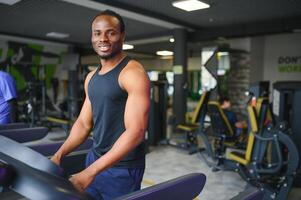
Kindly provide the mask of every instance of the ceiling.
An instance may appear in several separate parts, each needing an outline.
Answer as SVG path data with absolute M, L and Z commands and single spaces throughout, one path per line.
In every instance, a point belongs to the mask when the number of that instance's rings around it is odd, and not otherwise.
M 301 0 L 205 0 L 212 6 L 208 9 L 187 12 L 174 7 L 170 4 L 175 0 L 96 0 L 92 1 L 86 0 L 23 0 L 11 6 L 0 3 L 0 34 L 5 35 L 44 40 L 70 44 L 79 47 L 90 47 L 90 25 L 93 18 L 100 10 L 111 9 L 122 15 L 124 17 L 126 25 L 127 42 L 136 45 L 133 51 L 148 54 L 153 54 L 156 50 L 173 48 L 173 44 L 168 41 L 172 34 L 174 28 L 186 28 L 188 31 L 188 40 L 192 49 L 199 42 L 223 38 L 241 37 L 289 32 L 301 30 Z M 46 37 L 47 32 L 58 32 L 71 34 L 69 38 L 63 39 L 55 39 Z

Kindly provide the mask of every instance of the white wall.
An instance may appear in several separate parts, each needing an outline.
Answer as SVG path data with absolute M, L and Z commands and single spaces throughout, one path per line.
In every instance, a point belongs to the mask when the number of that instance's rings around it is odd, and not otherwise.
M 263 80 L 264 62 L 264 46 L 265 38 L 264 36 L 260 36 L 258 37 L 252 37 L 251 40 L 250 62 L 250 83 L 254 83 Z
M 173 62 L 173 60 L 171 59 L 136 59 L 143 65 L 146 70 L 156 70 L 160 71 L 167 70 L 172 70 Z
M 265 37 L 264 52 L 264 70 L 263 79 L 268 80 L 272 83 L 276 81 L 301 81 L 301 70 L 293 72 L 279 72 L 278 68 L 280 65 L 289 66 L 299 66 L 299 70 L 301 67 L 301 35 L 299 32 L 294 34 L 287 34 L 268 36 Z M 296 62 L 287 62 L 283 64 L 278 63 L 280 57 L 284 58 L 284 57 L 288 58 L 295 57 L 300 57 Z
M 251 48 L 251 42 L 249 37 L 244 37 L 246 38 L 240 38 L 232 39 L 228 40 L 228 44 L 229 43 L 231 48 L 234 49 L 244 50 L 245 51 L 250 52 Z
M 172 70 L 173 64 L 173 59 L 138 59 L 142 64 L 146 70 Z M 189 57 L 188 60 L 187 67 L 188 65 L 188 70 L 200 70 L 201 68 L 201 57 Z

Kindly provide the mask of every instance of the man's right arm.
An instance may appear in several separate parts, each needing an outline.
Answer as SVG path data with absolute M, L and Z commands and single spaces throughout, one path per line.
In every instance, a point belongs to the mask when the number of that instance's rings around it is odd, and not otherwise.
M 84 142 L 89 135 L 93 125 L 92 114 L 92 109 L 90 101 L 88 95 L 88 84 L 92 76 L 95 72 L 96 71 L 93 71 L 88 74 L 86 79 L 85 82 L 85 89 L 86 97 L 80 113 L 79 116 L 72 127 L 71 131 L 67 139 L 61 147 L 55 154 L 51 159 L 55 164 L 60 165 L 61 158 L 69 153 L 77 147 Z

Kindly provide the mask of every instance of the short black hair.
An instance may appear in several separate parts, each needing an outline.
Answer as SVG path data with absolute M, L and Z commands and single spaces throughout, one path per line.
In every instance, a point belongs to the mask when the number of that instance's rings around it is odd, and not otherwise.
M 111 10 L 105 10 L 101 12 L 94 17 L 91 24 L 92 24 L 97 17 L 105 15 L 111 16 L 117 18 L 119 22 L 120 27 L 120 31 L 122 34 L 125 30 L 125 24 L 121 16 L 115 12 Z
M 220 96 L 219 98 L 219 102 L 221 105 L 226 101 L 230 101 L 230 99 L 226 96 Z

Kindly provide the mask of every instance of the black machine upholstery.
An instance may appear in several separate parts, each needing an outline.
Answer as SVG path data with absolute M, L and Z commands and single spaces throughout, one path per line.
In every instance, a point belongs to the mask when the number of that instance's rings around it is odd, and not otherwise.
M 28 142 L 41 139 L 45 137 L 47 134 L 49 130 L 48 128 L 44 127 L 36 127 L 32 128 L 26 128 L 14 129 L 2 130 L 0 131 L 0 135 L 7 137 L 16 141 L 22 143 Z
M 85 167 L 85 159 L 88 152 L 92 146 L 93 144 L 93 140 L 89 137 L 87 140 L 72 152 L 66 156 L 63 157 L 61 161 L 61 165 L 67 175 L 70 175 L 78 172 L 84 169 Z M 34 150 L 34 151 L 38 152 L 44 156 L 50 157 L 55 154 L 65 141 L 55 141 L 57 142 L 45 143 L 40 143 L 31 145 L 28 147 Z
M 30 167 L 37 169 L 37 170 L 46 171 L 53 174 L 63 176 L 64 174 L 63 169 L 57 166 L 53 163 L 48 160 L 47 158 L 35 151 L 25 146 L 21 145 L 17 142 L 3 136 L 0 136 L 0 151 L 2 155 L 5 155 L 10 157 L 13 158 L 19 162 L 21 162 L 25 163 Z
M 235 127 L 232 127 L 228 119 L 224 113 L 220 105 L 217 101 L 209 101 L 208 104 L 208 113 L 209 115 L 211 120 L 210 120 L 213 131 L 215 135 L 224 137 L 225 139 L 233 138 L 235 131 Z
M 14 123 L 4 124 L 0 125 L 0 131 L 4 130 L 15 129 L 25 128 L 29 128 L 29 124 L 28 124 L 21 122 L 17 122 L 19 123 Z
M 20 161 L 2 153 L 0 153 L 1 160 L 12 165 L 15 171 L 16 171 L 16 175 L 11 183 L 9 188 L 27 198 L 34 200 L 51 200 L 56 199 L 65 200 L 69 199 L 86 200 L 91 199 L 85 194 L 78 192 L 72 185 L 69 181 L 62 177 L 40 170 L 33 168 L 26 164 Z M 52 161 L 48 161 L 49 165 Z
M 206 175 L 199 173 L 193 173 L 191 174 L 185 175 L 165 182 L 152 186 L 130 194 L 129 195 L 125 195 L 121 197 L 115 200 L 165 200 L 170 199 L 175 200 L 194 199 L 202 190 L 205 184 L 206 180 Z
M 62 145 L 65 142 L 63 141 L 59 141 L 50 143 L 35 144 L 28 146 L 35 151 L 39 152 L 40 153 L 45 156 L 50 156 L 54 155 L 54 153 L 58 151 L 58 150 Z M 84 143 L 77 148 L 76 147 L 75 151 L 79 151 L 86 150 L 92 147 L 93 141 L 91 138 L 88 138 Z

